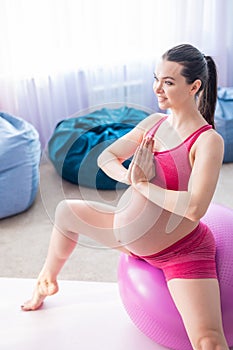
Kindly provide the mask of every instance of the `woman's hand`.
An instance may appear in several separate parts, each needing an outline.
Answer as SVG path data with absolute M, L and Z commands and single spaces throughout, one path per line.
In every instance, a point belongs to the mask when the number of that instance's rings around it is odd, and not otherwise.
M 131 162 L 127 173 L 127 177 L 129 181 L 132 185 L 134 185 L 140 182 L 148 182 L 153 178 L 155 177 L 155 168 L 153 150 L 154 144 L 154 140 L 151 138 L 145 138 L 138 147 Z

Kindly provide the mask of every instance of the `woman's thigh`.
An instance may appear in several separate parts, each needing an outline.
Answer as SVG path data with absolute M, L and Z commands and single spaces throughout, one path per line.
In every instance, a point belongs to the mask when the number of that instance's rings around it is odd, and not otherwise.
M 219 287 L 218 280 L 214 278 L 210 279 L 172 279 L 168 281 L 168 287 L 172 297 L 182 318 L 190 340 L 195 350 L 200 340 L 208 338 L 213 339 L 224 346 L 226 346 L 221 348 L 227 349 L 223 331 L 222 322 L 221 308 Z
M 115 238 L 113 225 L 115 212 L 116 208 L 112 206 L 100 202 L 81 200 L 65 200 L 60 202 L 56 210 L 55 223 L 58 229 L 65 235 L 71 238 L 81 234 L 86 236 L 105 246 L 123 251 L 128 254 L 128 250 L 123 247 Z

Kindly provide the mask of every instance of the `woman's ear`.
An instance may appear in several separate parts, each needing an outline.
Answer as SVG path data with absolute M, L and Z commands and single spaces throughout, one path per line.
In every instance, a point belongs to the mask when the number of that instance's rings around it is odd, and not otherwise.
M 198 92 L 202 84 L 202 81 L 199 79 L 195 80 L 191 85 L 190 94 L 192 95 L 196 95 Z

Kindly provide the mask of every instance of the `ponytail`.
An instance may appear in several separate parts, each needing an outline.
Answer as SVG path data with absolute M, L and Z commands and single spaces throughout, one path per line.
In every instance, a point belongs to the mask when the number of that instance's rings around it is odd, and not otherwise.
M 198 108 L 200 112 L 207 122 L 215 128 L 214 122 L 214 118 L 215 110 L 217 99 L 217 71 L 215 63 L 213 59 L 209 56 L 205 56 L 206 62 L 207 62 L 208 74 L 208 78 L 205 85 L 201 91 L 198 97 Z

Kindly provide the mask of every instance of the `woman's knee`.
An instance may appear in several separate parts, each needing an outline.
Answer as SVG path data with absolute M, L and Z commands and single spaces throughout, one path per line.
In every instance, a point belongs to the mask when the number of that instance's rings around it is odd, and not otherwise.
M 197 350 L 227 350 L 229 349 L 226 343 L 224 335 L 218 331 L 211 330 L 211 331 L 206 332 L 206 334 L 196 339 L 196 340 L 194 343 L 194 349 Z
M 63 200 L 58 203 L 58 204 L 55 211 L 55 225 L 54 225 L 58 231 L 68 238 L 69 238 L 76 242 L 78 241 L 78 234 L 75 229 L 75 222 L 76 220 L 72 211 L 71 201 L 69 200 Z
M 55 224 L 57 227 L 59 229 L 63 231 L 69 230 L 72 231 L 73 225 L 74 227 L 76 222 L 77 224 L 77 217 L 72 207 L 72 201 L 70 200 L 63 200 L 58 203 L 58 204 L 55 211 Z
M 55 223 L 56 223 L 60 222 L 63 219 L 64 215 L 67 215 L 67 211 L 69 210 L 68 200 L 63 200 L 59 202 L 56 208 L 55 213 Z

